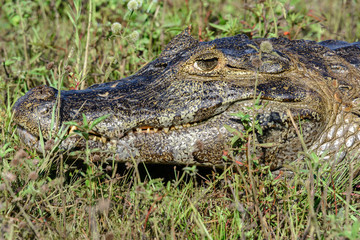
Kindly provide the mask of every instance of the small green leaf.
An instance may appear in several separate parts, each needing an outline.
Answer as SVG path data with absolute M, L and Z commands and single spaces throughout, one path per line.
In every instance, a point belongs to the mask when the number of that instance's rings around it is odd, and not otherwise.
M 88 122 L 86 118 L 86 116 L 83 112 L 82 114 L 83 120 L 83 126 L 86 130 L 88 127 Z
M 226 130 L 230 132 L 231 133 L 233 133 L 237 131 L 237 130 L 228 125 L 225 124 L 224 126 Z
M 99 123 L 109 117 L 111 114 L 107 114 L 105 115 L 100 117 L 94 120 L 91 124 L 89 128 L 90 130 Z
M 89 133 L 87 132 L 80 132 L 81 135 L 87 140 L 89 140 Z M 76 131 L 75 130 L 75 132 L 76 132 Z
M 75 19 L 74 21 L 73 17 L 71 13 L 73 11 L 68 11 L 66 12 L 67 14 L 69 19 L 72 23 L 75 27 L 76 26 Z
M 360 225 L 359 221 L 355 218 L 356 219 L 353 224 L 351 230 L 351 235 L 353 239 L 355 239 L 359 236 L 360 230 Z
M 218 29 L 223 30 L 221 31 L 228 32 L 229 30 L 229 26 L 227 25 L 221 25 L 210 23 L 209 24 L 210 26 L 215 28 Z
M 68 121 L 63 123 L 66 125 L 75 126 L 77 127 L 81 127 L 80 126 L 77 122 L 73 121 Z
M 44 53 L 42 52 L 41 52 L 37 54 L 30 59 L 30 64 L 32 64 L 36 61 L 37 61 L 39 57 Z M 44 67 L 43 67 L 44 69 L 46 68 Z
M 256 129 L 260 135 L 263 135 L 263 130 L 261 126 L 256 123 L 255 126 Z
M 241 140 L 241 136 L 237 135 L 236 135 L 234 136 L 233 136 L 231 140 L 231 143 L 232 147 L 240 138 Z

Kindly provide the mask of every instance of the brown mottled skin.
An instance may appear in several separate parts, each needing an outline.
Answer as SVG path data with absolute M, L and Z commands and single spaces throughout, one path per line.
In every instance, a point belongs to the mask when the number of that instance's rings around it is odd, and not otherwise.
M 290 111 L 297 125 L 301 129 L 305 143 L 310 150 L 324 154 L 326 158 L 339 157 L 343 158 L 346 154 L 356 154 L 360 144 L 359 120 L 360 86 L 360 43 L 350 43 L 332 40 L 320 42 L 297 40 L 291 41 L 283 38 L 261 39 L 250 39 L 243 35 L 218 39 L 208 42 L 199 42 L 190 36 L 187 29 L 170 42 L 160 56 L 133 75 L 121 80 L 94 85 L 84 90 L 59 91 L 47 86 L 39 86 L 29 91 L 13 105 L 13 118 L 18 127 L 18 134 L 27 145 L 42 152 L 43 148 L 39 140 L 39 128 L 46 141 L 65 128 L 64 122 L 71 121 L 82 123 L 84 113 L 89 123 L 104 115 L 109 116 L 93 128 L 90 134 L 88 144 L 90 148 L 99 148 L 99 152 L 105 156 L 117 155 L 116 159 L 120 161 L 131 161 L 131 157 L 138 161 L 169 164 L 221 165 L 226 161 L 221 157 L 233 134 L 225 129 L 223 125 L 228 125 L 241 131 L 245 130 L 242 122 L 231 114 L 241 111 L 253 115 L 254 94 L 259 95 L 261 107 L 256 113 L 256 117 L 263 130 L 263 134 L 256 133 L 256 143 L 273 143 L 270 147 L 257 147 L 257 153 L 262 163 L 270 165 L 273 170 L 298 159 L 298 153 L 302 148 L 294 127 L 287 112 Z M 64 150 L 85 149 L 85 141 L 75 134 L 66 132 L 65 139 L 59 142 L 59 148 Z M 53 115 L 58 117 L 51 125 Z

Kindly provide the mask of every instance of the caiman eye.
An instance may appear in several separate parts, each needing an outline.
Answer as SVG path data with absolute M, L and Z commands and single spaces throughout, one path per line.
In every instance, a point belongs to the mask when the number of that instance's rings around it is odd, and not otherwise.
M 46 115 L 50 112 L 50 108 L 46 106 L 40 106 L 37 110 L 37 111 L 41 116 L 45 116 Z
M 211 58 L 207 59 L 199 59 L 195 61 L 194 66 L 197 69 L 203 71 L 210 71 L 214 69 L 218 64 L 218 58 Z

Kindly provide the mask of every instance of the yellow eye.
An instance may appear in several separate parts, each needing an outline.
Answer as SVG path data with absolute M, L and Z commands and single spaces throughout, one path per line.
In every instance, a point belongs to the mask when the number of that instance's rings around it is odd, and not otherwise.
M 37 111 L 41 116 L 45 116 L 50 112 L 50 108 L 47 106 L 39 106 L 37 110 Z
M 211 58 L 207 59 L 199 59 L 195 61 L 194 66 L 197 69 L 203 71 L 210 71 L 214 69 L 218 64 L 218 58 Z

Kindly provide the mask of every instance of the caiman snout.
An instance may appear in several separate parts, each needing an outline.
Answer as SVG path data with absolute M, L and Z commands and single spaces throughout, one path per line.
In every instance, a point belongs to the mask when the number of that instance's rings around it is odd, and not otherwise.
M 16 102 L 13 107 L 13 120 L 17 123 L 19 127 L 24 129 L 33 135 L 38 136 L 39 130 L 41 125 L 41 129 L 45 130 L 50 121 L 48 121 L 51 117 L 52 110 L 56 101 L 58 91 L 54 88 L 44 85 L 33 88 L 29 91 Z M 43 134 L 47 134 L 46 130 Z M 45 126 L 43 125 L 45 122 Z
M 51 98 L 52 97 L 54 97 L 57 92 L 57 90 L 51 87 L 44 85 L 42 85 L 34 88 L 30 91 L 29 92 L 33 93 L 32 97 L 34 97 L 36 99 L 47 100 Z

